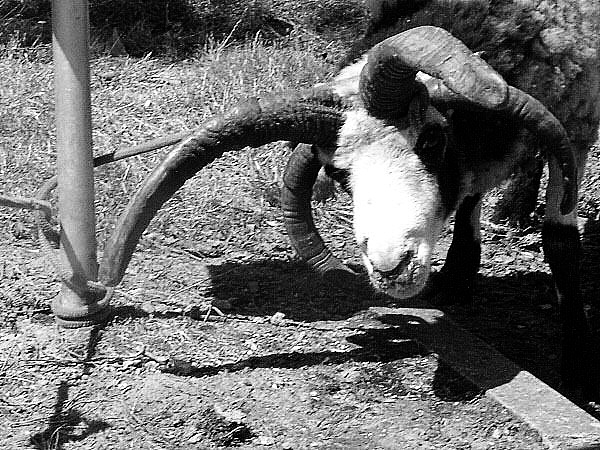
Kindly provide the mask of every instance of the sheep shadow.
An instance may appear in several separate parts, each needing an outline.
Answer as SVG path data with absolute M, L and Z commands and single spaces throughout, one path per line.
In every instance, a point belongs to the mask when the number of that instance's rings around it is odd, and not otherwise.
M 585 225 L 582 235 L 582 259 L 581 264 L 582 292 L 584 302 L 590 306 L 588 313 L 593 330 L 600 334 L 600 277 L 597 275 L 600 274 L 600 220 L 588 220 Z
M 281 311 L 289 319 L 308 322 L 329 321 L 343 321 L 347 324 L 361 326 L 362 315 L 369 307 L 401 306 L 422 306 L 427 299 L 419 299 L 409 305 L 397 303 L 397 300 L 373 290 L 364 275 L 359 275 L 352 285 L 345 286 L 326 282 L 303 265 L 268 260 L 255 263 L 236 264 L 232 263 L 210 267 L 213 284 L 210 295 L 218 299 L 227 300 L 232 306 L 232 312 L 246 315 L 269 316 Z M 558 337 L 559 324 L 552 311 L 546 316 L 540 314 L 531 301 L 523 303 L 521 298 L 533 284 L 539 296 L 528 296 L 539 303 L 545 292 L 551 289 L 551 278 L 543 274 L 535 274 L 530 277 L 479 277 L 478 292 L 498 294 L 480 305 L 473 303 L 439 308 L 456 323 L 477 335 L 519 365 L 555 387 L 559 387 L 558 358 L 547 360 L 544 355 L 558 355 L 560 350 L 560 338 L 547 339 L 554 331 Z M 319 363 L 324 359 L 340 362 L 350 360 L 371 360 L 390 361 L 426 353 L 425 347 L 419 344 L 419 350 L 406 351 L 408 347 L 398 348 L 396 342 L 402 338 L 415 339 L 413 324 L 420 323 L 422 337 L 444 334 L 446 328 L 422 321 L 419 317 L 395 315 L 380 319 L 387 328 L 383 330 L 365 328 L 365 334 L 347 338 L 362 348 L 343 354 L 281 354 L 241 361 L 232 366 L 201 369 L 196 374 L 247 367 L 281 366 L 292 367 Z M 434 390 L 440 399 L 468 400 L 481 391 L 457 374 L 442 359 L 434 377 Z M 498 379 L 489 382 L 485 389 L 510 381 L 517 373 L 505 372 Z M 538 331 L 533 343 L 527 336 L 528 324 L 539 322 L 535 327 Z M 507 287 L 512 287 L 509 298 L 502 294 Z M 550 321 L 553 325 L 547 326 L 543 321 Z M 521 316 L 527 317 L 527 321 L 519 320 Z
M 473 302 L 462 304 L 435 305 L 458 325 L 481 339 L 521 367 L 555 389 L 560 390 L 561 323 L 551 275 L 547 273 L 522 271 L 503 276 L 478 275 Z M 216 298 L 226 300 L 231 304 L 233 312 L 248 315 L 269 316 L 281 311 L 287 318 L 298 321 L 346 320 L 372 306 L 383 306 L 396 303 L 396 306 L 404 306 L 391 298 L 373 291 L 364 275 L 359 276 L 354 284 L 346 286 L 326 282 L 302 264 L 267 260 L 256 263 L 244 264 L 229 263 L 209 268 L 214 283 L 210 294 Z M 600 304 L 597 293 L 600 289 L 600 280 L 597 276 L 600 266 L 600 222 L 588 220 L 582 238 L 583 247 L 582 262 L 582 288 L 593 332 L 598 334 L 600 327 Z
M 370 306 L 384 305 L 390 302 L 390 297 L 375 292 L 370 286 L 365 275 L 360 274 L 356 277 L 329 280 L 325 280 L 302 263 L 277 260 L 262 260 L 256 262 L 230 263 L 208 266 L 212 286 L 208 294 L 212 297 L 226 301 L 236 313 L 248 315 L 269 316 L 279 312 L 291 320 L 312 322 L 322 320 L 344 320 Z
M 406 358 L 423 357 L 431 354 L 432 350 L 412 338 L 407 330 L 416 324 L 420 327 L 431 327 L 431 323 L 425 323 L 420 317 L 393 313 L 393 319 L 383 318 L 384 322 L 391 319 L 390 326 L 378 329 L 366 329 L 347 337 L 348 341 L 356 345 L 356 348 L 346 351 L 284 352 L 250 357 L 231 363 L 216 365 L 196 366 L 186 361 L 178 360 L 170 360 L 160 371 L 178 376 L 199 378 L 212 376 L 222 373 L 242 372 L 248 369 L 268 368 L 277 369 L 295 369 L 319 366 L 334 366 L 346 363 L 376 362 L 381 365 L 391 365 L 387 372 L 396 378 L 397 364 Z M 441 359 L 439 358 L 432 385 L 435 396 L 444 401 L 469 401 L 481 394 L 487 388 L 510 381 L 518 373 L 506 370 L 495 373 L 493 382 L 483 387 L 478 387 L 457 372 Z M 370 384 L 371 378 L 381 379 L 382 374 L 371 374 L 369 370 L 364 370 L 358 383 Z M 397 383 L 398 395 L 409 394 L 402 387 L 402 379 Z M 428 330 L 424 333 L 437 333 L 432 330 Z
M 551 274 L 523 271 L 504 276 L 478 276 L 473 302 L 436 306 L 452 321 L 555 389 L 560 390 L 561 325 Z M 286 318 L 301 322 L 342 321 L 355 325 L 360 324 L 361 316 L 369 307 L 405 306 L 371 288 L 365 275 L 361 274 L 353 281 L 343 280 L 325 281 L 301 263 L 278 260 L 262 260 L 254 262 L 232 262 L 208 266 L 212 283 L 209 296 L 228 303 L 231 313 L 264 317 L 283 312 Z M 184 361 L 165 369 L 177 375 L 199 377 L 210 376 L 223 371 L 233 372 L 256 368 L 294 368 L 324 364 L 340 364 L 350 361 L 368 361 L 391 362 L 436 351 L 421 342 L 419 336 L 443 336 L 445 324 L 425 323 L 420 317 L 398 314 L 378 318 L 383 329 L 357 326 L 357 334 L 346 338 L 359 347 L 345 352 L 287 352 L 251 357 L 229 364 L 196 367 Z M 442 358 L 436 371 L 433 384 L 434 393 L 441 399 L 452 401 L 470 400 L 484 390 L 506 383 L 517 375 L 517 369 L 501 371 L 480 388 L 476 387 L 450 367 Z M 588 222 L 583 237 L 582 273 L 584 297 L 594 311 L 598 306 L 596 295 L 598 291 L 596 275 L 600 257 L 600 223 Z M 122 308 L 117 312 L 117 316 L 145 317 L 149 315 L 138 308 Z M 598 315 L 591 314 L 592 329 L 599 330 Z M 415 334 L 415 323 L 422 330 Z M 472 361 L 474 366 L 482 362 Z

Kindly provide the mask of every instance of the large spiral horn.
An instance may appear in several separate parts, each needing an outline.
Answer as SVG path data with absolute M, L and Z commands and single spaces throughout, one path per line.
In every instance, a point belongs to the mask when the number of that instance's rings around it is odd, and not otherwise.
M 519 121 L 546 146 L 550 154 L 558 160 L 562 171 L 564 192 L 561 207 L 561 214 L 568 214 L 575 208 L 577 200 L 577 174 L 575 154 L 564 127 L 552 113 L 539 101 L 519 89 L 509 86 L 495 70 L 471 51 L 459 40 L 443 29 L 430 26 L 422 26 L 405 31 L 383 41 L 373 48 L 361 75 L 361 96 L 367 110 L 376 117 L 391 118 L 405 115 L 416 85 L 415 76 L 418 70 L 438 79 L 427 86 L 434 102 L 460 103 L 461 107 L 474 109 L 479 108 L 500 113 L 513 120 Z
M 262 100 L 251 100 L 240 104 L 223 116 L 210 121 L 172 150 L 144 183 L 129 204 L 107 244 L 99 270 L 99 280 L 106 286 L 115 286 L 120 282 L 139 239 L 149 223 L 163 203 L 171 197 L 185 182 L 206 165 L 227 151 L 238 150 L 248 146 L 256 147 L 273 141 L 284 140 L 330 146 L 335 145 L 339 128 L 343 121 L 343 104 L 337 96 L 327 89 L 316 89 L 297 94 Z

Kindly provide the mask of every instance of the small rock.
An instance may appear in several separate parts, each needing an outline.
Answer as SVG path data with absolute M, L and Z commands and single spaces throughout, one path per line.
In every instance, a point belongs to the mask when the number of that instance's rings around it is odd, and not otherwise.
M 102 72 L 98 74 L 98 77 L 103 80 L 108 81 L 110 81 L 117 77 L 117 72 L 115 71 L 109 71 L 111 70 L 103 72 Z
M 536 257 L 531 252 L 523 251 L 522 253 L 521 251 L 520 257 L 522 260 L 529 261 L 533 260 Z
M 26 227 L 21 221 L 17 221 L 14 225 L 12 229 L 13 236 L 17 239 L 24 239 L 28 237 L 28 232 Z
M 188 376 L 194 372 L 195 368 L 192 364 L 186 361 L 175 358 L 170 358 L 166 363 L 160 366 L 160 369 L 162 372 L 176 374 L 182 376 Z
M 275 439 L 269 436 L 260 436 L 258 439 L 258 444 L 260 445 L 267 446 L 271 446 L 275 444 Z
M 281 312 L 277 312 L 269 319 L 270 323 L 277 325 L 282 323 L 285 317 L 285 314 Z
M 162 314 L 167 313 L 169 310 L 169 305 L 163 303 L 159 303 L 155 305 L 154 304 L 155 309 L 155 313 Z
M 360 371 L 354 368 L 349 368 L 349 369 L 342 371 L 339 376 L 342 382 L 347 383 L 354 383 L 358 381 L 361 377 L 361 375 Z
M 230 409 L 223 405 L 215 404 L 214 407 L 214 411 L 219 415 L 225 419 L 230 422 L 241 423 L 245 419 L 246 415 L 243 411 L 236 409 Z
M 194 444 L 200 442 L 202 438 L 202 435 L 199 433 L 192 436 L 188 439 L 188 442 Z
M 169 360 L 169 356 L 157 354 L 152 352 L 146 351 L 145 353 L 147 357 L 151 359 L 154 362 L 161 364 L 165 364 Z
M 281 448 L 284 450 L 289 450 L 293 449 L 293 445 L 289 442 L 285 441 L 287 442 L 285 442 L 281 444 Z
M 155 307 L 153 306 L 151 302 L 144 302 L 140 307 L 144 312 L 150 315 L 155 313 L 156 311 Z

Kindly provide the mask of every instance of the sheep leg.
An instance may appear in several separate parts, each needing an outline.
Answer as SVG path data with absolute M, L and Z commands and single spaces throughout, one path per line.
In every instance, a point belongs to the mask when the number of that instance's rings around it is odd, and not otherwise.
M 531 221 L 530 215 L 534 212 L 537 202 L 541 176 L 542 176 L 544 165 L 543 157 L 532 156 L 521 163 L 517 169 L 517 172 L 511 181 L 507 189 L 503 192 L 502 197 L 494 208 L 494 212 L 492 216 L 492 221 L 496 223 L 507 220 L 512 224 L 524 227 Z
M 560 215 L 558 206 L 562 195 L 562 187 L 560 181 L 560 170 L 552 157 L 549 162 L 550 174 L 547 196 L 546 217 L 542 232 L 544 253 L 552 272 L 556 293 L 560 308 L 563 338 L 561 365 L 563 388 L 573 393 L 583 394 L 585 399 L 597 399 L 599 394 L 600 358 L 598 352 L 598 345 L 594 345 L 584 308 L 580 287 L 581 242 L 577 225 L 577 214 L 576 210 L 565 216 Z
M 469 302 L 472 298 L 475 278 L 479 269 L 481 252 L 480 224 L 481 204 L 481 194 L 476 194 L 465 198 L 457 209 L 452 242 L 447 254 L 446 261 L 442 270 L 442 278 L 447 300 L 452 301 Z

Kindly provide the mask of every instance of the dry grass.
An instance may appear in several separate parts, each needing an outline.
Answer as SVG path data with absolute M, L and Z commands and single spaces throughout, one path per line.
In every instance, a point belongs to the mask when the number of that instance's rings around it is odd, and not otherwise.
M 94 153 L 98 155 L 157 136 L 195 128 L 207 118 L 220 113 L 244 97 L 308 86 L 325 79 L 332 72 L 332 62 L 313 53 L 306 42 L 290 42 L 286 45 L 267 45 L 258 37 L 244 45 L 229 45 L 225 42 L 209 42 L 199 57 L 176 64 L 156 59 L 100 58 L 92 62 L 92 88 Z M 52 66 L 47 57 L 34 60 L 17 54 L 0 59 L 0 162 L 1 192 L 14 195 L 30 195 L 43 180 L 52 174 L 55 155 L 55 142 L 53 116 Z M 105 221 L 119 209 L 160 158 L 160 153 L 121 162 L 97 171 L 98 207 L 102 229 Z M 247 155 L 229 157 L 233 166 L 261 167 L 255 177 L 267 177 L 267 182 L 276 181 L 280 162 L 271 154 L 261 156 L 253 152 L 257 159 L 253 164 Z M 0 213 L 4 234 L 16 222 L 31 224 L 26 214 L 2 209 Z M 214 186 L 215 192 L 219 191 L 218 181 Z M 193 203 L 199 201 L 185 198 Z
M 203 0 L 91 0 L 89 4 L 91 34 L 94 51 L 105 54 L 112 50 L 134 56 L 140 57 L 148 53 L 172 57 L 189 57 L 213 37 L 220 41 L 227 38 L 239 43 L 258 33 L 270 41 L 276 41 L 286 37 L 292 32 L 305 34 L 309 39 L 338 40 L 342 41 L 352 39 L 360 29 L 365 12 L 364 2 L 360 0 L 309 0 L 302 2 L 287 2 L 279 0 L 248 0 L 244 1 L 226 0 L 215 1 Z M 3 0 L 0 4 L 0 47 L 30 47 L 51 42 L 50 2 L 43 0 Z
M 275 143 L 260 149 L 247 149 L 235 154 L 228 154 L 193 178 L 166 204 L 148 229 L 113 304 L 127 317 L 115 331 L 118 339 L 125 330 L 139 331 L 139 313 L 145 323 L 148 314 L 169 317 L 204 317 L 209 307 L 229 307 L 240 302 L 252 310 L 265 303 L 291 303 L 281 295 L 279 286 L 294 282 L 300 293 L 306 290 L 317 296 L 317 304 L 307 308 L 302 294 L 296 294 L 291 302 L 304 318 L 319 312 L 325 295 L 319 286 L 308 282 L 309 273 L 296 274 L 292 266 L 279 264 L 293 259 L 277 204 L 282 171 L 290 149 Z M 175 63 L 168 59 L 97 57 L 91 65 L 94 154 L 98 155 L 168 133 L 191 130 L 244 97 L 309 86 L 330 77 L 341 43 L 329 43 L 303 33 L 273 44 L 258 36 L 242 44 L 231 39 L 209 40 L 195 57 Z M 16 45 L 0 56 L 0 194 L 29 196 L 54 172 L 55 144 L 52 65 L 49 48 L 23 49 Z M 38 248 L 29 212 L 0 207 L 0 240 L 6 253 L 0 260 L 0 328 L 7 333 L 22 330 L 23 322 L 49 315 L 49 303 L 61 287 Z M 28 438 L 36 448 L 61 448 L 61 437 L 85 431 L 85 421 L 73 428 L 81 412 L 75 398 L 57 414 L 51 415 L 53 386 L 48 385 L 43 398 L 34 399 L 37 391 L 26 388 L 56 378 L 29 365 L 59 367 L 59 378 L 68 377 L 65 372 L 80 370 L 63 358 L 44 362 L 17 349 L 24 366 L 18 369 L 2 358 L 3 369 L 22 371 L 13 391 L 18 393 L 5 405 L 0 397 L 0 414 L 9 417 L 13 430 L 42 429 Z M 131 196 L 167 150 L 132 158 L 95 170 L 97 234 L 100 249 Z M 180 346 L 182 332 L 177 320 L 161 325 L 160 336 L 153 337 L 152 346 L 171 341 Z M 318 220 L 335 223 L 337 213 L 317 210 Z M 280 275 L 263 277 L 265 256 Z M 332 227 L 332 237 L 349 231 L 346 221 Z M 341 214 L 348 214 L 347 198 L 340 208 Z M 40 412 L 36 405 L 41 402 L 48 408 Z M 10 350 L 5 348 L 2 355 L 10 358 Z M 188 351 L 179 347 L 182 358 Z

